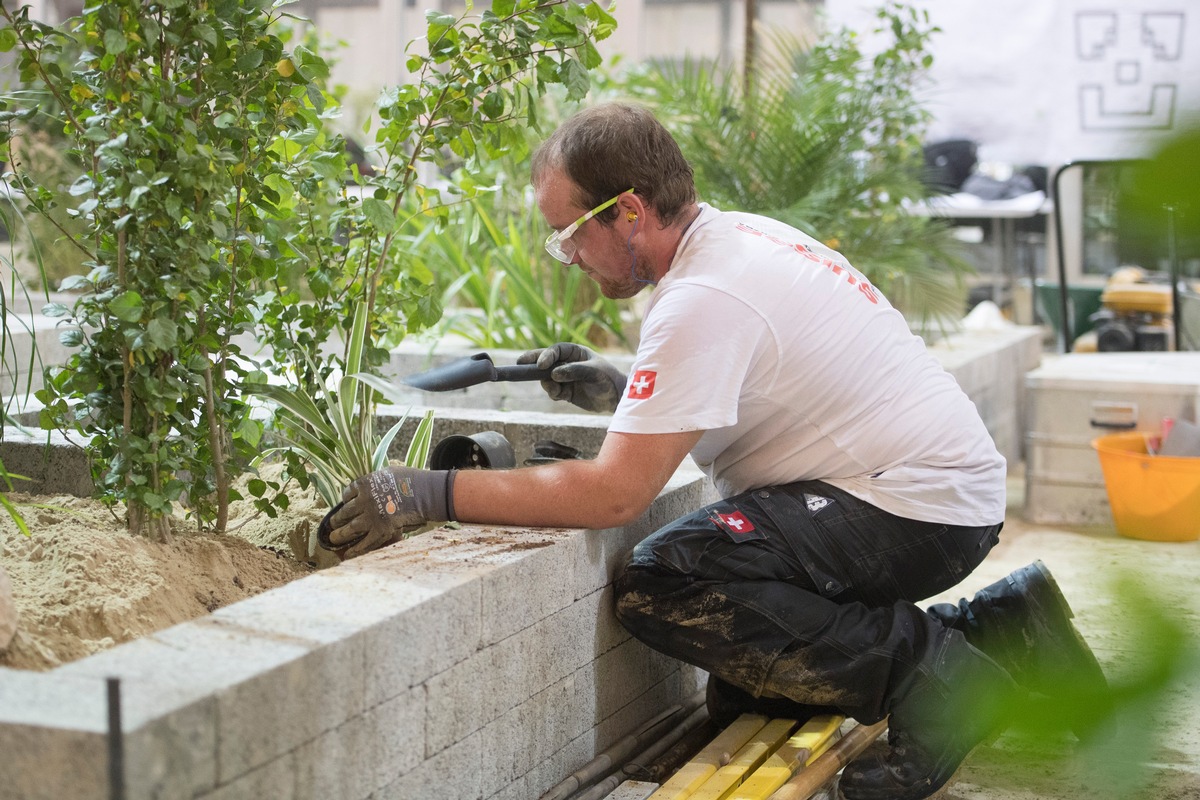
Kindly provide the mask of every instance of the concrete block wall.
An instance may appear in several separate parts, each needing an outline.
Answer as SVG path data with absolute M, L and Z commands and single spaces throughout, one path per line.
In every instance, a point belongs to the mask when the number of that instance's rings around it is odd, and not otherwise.
M 76 800 L 108 798 L 105 678 L 121 679 L 127 797 L 211 800 L 441 800 L 525 800 L 535 798 L 624 735 L 702 688 L 703 673 L 651 651 L 625 634 L 612 614 L 611 579 L 619 561 L 640 537 L 710 499 L 710 486 L 693 467 L 682 468 L 638 524 L 606 531 L 472 527 L 439 529 L 183 624 L 42 674 L 0 669 L 0 787 L 13 800 Z
M 1042 355 L 1041 328 L 1029 326 L 1011 326 L 992 330 L 961 332 L 932 345 L 930 351 L 956 380 L 976 406 L 996 445 L 1011 467 L 1024 459 L 1027 419 L 1025 375 L 1040 365 Z

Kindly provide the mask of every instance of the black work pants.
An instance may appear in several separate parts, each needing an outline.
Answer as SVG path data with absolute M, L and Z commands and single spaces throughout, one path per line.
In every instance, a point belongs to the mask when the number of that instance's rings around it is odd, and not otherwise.
M 820 481 L 809 481 L 756 490 L 729 498 L 674 521 L 635 546 L 615 585 L 618 618 L 631 634 L 651 647 L 695 666 L 753 695 L 785 697 L 800 704 L 835 708 L 860 722 L 872 723 L 890 714 L 892 704 L 927 679 L 938 679 L 939 667 L 948 660 L 984 658 L 955 631 L 956 620 L 932 617 L 914 603 L 952 587 L 970 573 L 996 544 L 1001 526 L 965 527 L 914 521 L 894 516 Z

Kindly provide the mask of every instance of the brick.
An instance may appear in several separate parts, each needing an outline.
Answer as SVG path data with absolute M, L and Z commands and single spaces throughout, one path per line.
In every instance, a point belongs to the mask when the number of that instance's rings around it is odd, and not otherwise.
M 128 766 L 126 778 L 128 797 L 132 800 L 139 798 L 190 798 L 212 789 L 216 781 L 216 757 L 215 700 L 207 699 L 183 708 L 175 710 L 125 735 L 125 762 Z
M 532 769 L 523 776 L 523 783 L 528 793 L 521 800 L 540 797 L 564 780 L 575 771 L 594 758 L 597 754 L 593 737 L 590 730 L 576 737 L 554 752 L 534 765 Z
M 263 800 L 268 797 L 272 800 L 296 800 L 296 767 L 294 759 L 291 754 L 284 754 L 210 792 L 196 796 L 196 800 Z M 341 795 L 331 795 L 330 797 L 345 797 Z
M 21 800 L 85 800 L 108 797 L 107 714 L 107 693 L 104 681 L 82 676 L 58 678 L 53 673 L 38 673 L 0 668 L 0 784 L 6 797 Z
M 650 650 L 637 641 L 631 639 L 599 657 L 595 663 L 595 673 L 597 705 L 597 719 L 603 719 L 626 705 L 656 682 L 649 677 Z
M 5 724 L 0 726 L 0 780 L 6 800 L 109 800 L 109 789 L 107 740 L 105 734 L 89 731 L 52 728 L 18 724 Z
M 572 550 L 565 542 L 549 546 L 512 553 L 512 560 L 483 577 L 481 586 L 483 615 L 482 622 L 482 644 L 486 646 L 498 641 L 570 605 L 575 597 L 572 573 Z
M 482 765 L 480 754 L 482 734 L 475 734 L 428 759 L 396 780 L 370 795 L 371 800 L 459 800 L 481 800 Z
M 573 702 L 576 695 L 576 688 L 573 677 L 563 680 L 541 692 L 486 726 L 482 732 L 481 750 L 483 780 L 482 789 L 485 796 L 493 794 L 527 773 L 538 763 L 575 738 L 582 727 L 578 706 Z
M 364 798 L 416 767 L 424 760 L 424 720 L 423 693 L 419 688 L 371 709 L 296 750 L 296 800 L 326 800 L 330 798 Z
M 596 598 L 575 604 L 484 650 L 428 681 L 429 751 L 435 752 L 485 725 L 549 686 L 570 675 L 594 658 Z
M 307 651 L 290 660 L 252 676 L 218 694 L 218 779 L 224 781 L 258 766 L 339 725 L 364 710 L 364 654 L 361 640 L 349 640 Z
M 348 563 L 267 593 L 275 596 L 257 603 L 247 601 L 217 613 L 216 617 L 250 628 L 332 644 L 354 636 L 364 653 L 365 705 L 371 706 L 407 693 L 408 689 L 474 652 L 478 637 L 478 584 L 473 582 L 449 582 L 447 588 L 438 581 L 421 583 L 403 577 L 397 559 L 383 560 L 373 569 L 354 569 Z M 362 558 L 369 562 L 375 554 Z

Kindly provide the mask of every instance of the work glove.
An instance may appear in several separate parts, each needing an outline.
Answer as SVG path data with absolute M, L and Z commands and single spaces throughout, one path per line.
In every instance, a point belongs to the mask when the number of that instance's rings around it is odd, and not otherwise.
M 626 375 L 617 368 L 586 347 L 570 343 L 558 343 L 548 348 L 527 351 L 517 358 L 517 364 L 535 363 L 539 369 L 553 369 L 548 380 L 541 381 L 541 386 L 552 400 L 566 400 L 587 411 L 614 412 L 626 387 Z
M 452 487 L 457 470 L 425 470 L 400 466 L 395 466 L 376 471 L 355 480 L 343 492 L 342 501 L 327 514 L 318 529 L 318 543 L 325 549 L 334 551 L 341 559 L 352 558 L 395 542 L 406 533 L 417 529 L 429 522 L 454 520 Z

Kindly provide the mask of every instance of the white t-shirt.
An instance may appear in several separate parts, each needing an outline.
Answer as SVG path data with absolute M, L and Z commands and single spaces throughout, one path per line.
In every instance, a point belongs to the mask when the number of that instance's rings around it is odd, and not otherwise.
M 910 330 L 901 314 L 840 255 L 784 223 L 751 214 L 721 212 L 702 203 L 700 215 L 686 231 L 668 272 L 654 290 L 642 323 L 641 340 L 626 390 L 608 430 L 639 435 L 704 430 L 691 454 L 725 497 L 751 489 L 813 479 L 823 480 L 893 514 L 916 520 L 976 526 L 1000 523 L 1005 511 L 1005 464 L 971 401 Z

